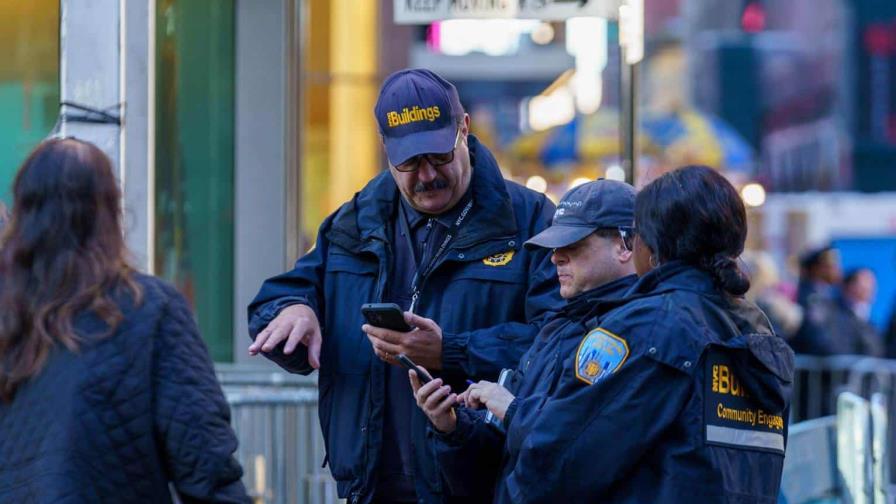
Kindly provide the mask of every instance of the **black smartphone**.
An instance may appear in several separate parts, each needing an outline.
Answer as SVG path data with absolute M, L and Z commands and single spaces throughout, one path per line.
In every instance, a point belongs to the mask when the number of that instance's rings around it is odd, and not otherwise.
M 404 367 L 409 370 L 413 369 L 416 373 L 421 383 L 421 385 L 427 383 L 432 380 L 432 377 L 427 373 L 421 369 L 409 358 L 404 354 L 400 354 L 396 356 L 396 360 Z
M 369 324 L 375 326 L 401 332 L 408 332 L 414 329 L 406 323 L 402 311 L 398 305 L 394 303 L 369 303 L 362 305 L 361 309 L 362 313 Z

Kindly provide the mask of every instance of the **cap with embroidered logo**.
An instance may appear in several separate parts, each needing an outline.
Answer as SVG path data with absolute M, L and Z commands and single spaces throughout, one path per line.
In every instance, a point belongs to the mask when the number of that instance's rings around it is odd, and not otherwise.
M 405 69 L 392 74 L 383 83 L 375 108 L 376 118 L 390 164 L 397 166 L 417 155 L 449 152 L 454 148 L 458 125 L 465 114 L 455 86 L 433 72 L 425 69 Z
M 578 186 L 568 191 L 558 204 L 550 227 L 528 240 L 524 245 L 528 248 L 542 247 L 551 249 L 565 247 L 585 238 L 598 229 L 607 228 L 631 228 L 634 223 L 634 207 L 636 191 L 632 186 L 626 183 L 612 180 L 599 179 Z

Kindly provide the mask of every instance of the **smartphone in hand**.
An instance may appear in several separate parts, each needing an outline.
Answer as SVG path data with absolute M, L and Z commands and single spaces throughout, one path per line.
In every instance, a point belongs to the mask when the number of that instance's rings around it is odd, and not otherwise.
M 370 325 L 400 332 L 408 332 L 414 330 L 405 320 L 402 311 L 398 305 L 394 303 L 368 303 L 361 306 L 362 314 Z
M 400 354 L 396 356 L 396 360 L 406 369 L 415 371 L 419 380 L 421 384 L 425 384 L 432 380 L 431 376 L 423 370 L 418 367 L 413 361 L 404 354 Z

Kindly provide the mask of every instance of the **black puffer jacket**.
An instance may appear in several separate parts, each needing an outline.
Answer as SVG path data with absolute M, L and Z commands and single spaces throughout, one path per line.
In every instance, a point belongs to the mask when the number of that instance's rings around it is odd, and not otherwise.
M 229 424 L 229 410 L 213 371 L 212 364 L 184 298 L 170 286 L 154 278 L 140 275 L 136 279 L 143 290 L 143 302 L 137 306 L 123 296 L 119 303 L 125 318 L 112 335 L 99 339 L 105 325 L 95 316 L 84 313 L 75 319 L 75 329 L 82 341 L 76 354 L 57 345 L 41 373 L 18 389 L 12 403 L 0 403 L 0 502 L 35 503 L 128 502 L 171 503 L 168 484 L 172 482 L 183 502 L 249 502 L 240 479 L 243 472 L 233 455 L 238 443 Z

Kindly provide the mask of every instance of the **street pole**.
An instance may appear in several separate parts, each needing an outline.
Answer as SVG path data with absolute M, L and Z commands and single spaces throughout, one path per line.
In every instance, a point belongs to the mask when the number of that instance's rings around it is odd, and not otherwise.
M 637 179 L 637 141 L 638 127 L 637 114 L 638 92 L 638 64 L 643 59 L 644 51 L 644 0 L 624 0 L 619 7 L 619 26 L 621 103 L 620 130 L 622 153 L 622 164 L 626 181 L 634 185 Z
M 625 51 L 623 47 L 620 60 L 621 90 L 621 100 L 622 108 L 620 118 L 620 138 L 622 155 L 622 166 L 625 173 L 625 180 L 630 184 L 634 185 L 636 177 L 638 152 L 636 147 L 638 130 L 637 125 L 638 79 L 638 64 L 628 64 L 624 56 Z
M 93 143 L 108 155 L 112 162 L 123 193 L 126 241 L 140 271 L 151 271 L 153 214 L 153 180 L 154 131 L 153 114 L 155 0 L 61 0 L 60 5 L 60 101 L 69 105 L 60 107 L 65 119 L 60 121 L 58 134 L 63 137 L 72 137 Z M 104 112 L 109 121 L 86 121 L 84 117 L 99 117 L 87 108 Z

